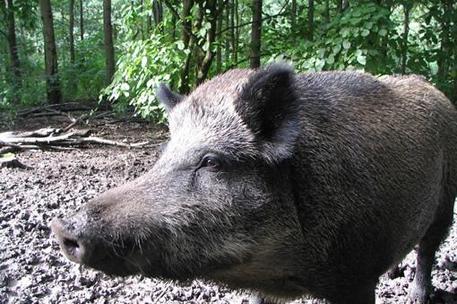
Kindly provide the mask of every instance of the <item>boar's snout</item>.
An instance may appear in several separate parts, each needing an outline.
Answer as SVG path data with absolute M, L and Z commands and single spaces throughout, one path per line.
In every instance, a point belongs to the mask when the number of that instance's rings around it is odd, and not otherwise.
M 81 237 L 78 237 L 78 225 L 73 225 L 60 219 L 56 218 L 51 222 L 51 228 L 53 232 L 56 236 L 59 244 L 63 252 L 68 259 L 72 261 L 77 263 L 82 264 L 86 261 L 91 254 L 91 247 L 89 243 L 84 241 Z
M 107 192 L 90 202 L 78 212 L 68 217 L 53 219 L 50 225 L 63 253 L 70 261 L 114 275 L 125 276 L 140 272 L 142 266 L 136 260 L 137 251 L 146 249 L 145 245 L 137 245 L 142 241 L 131 232 L 141 230 L 142 223 L 138 220 L 138 213 L 135 208 L 130 208 L 128 202 L 132 200 L 123 194 L 125 189 L 121 187 Z

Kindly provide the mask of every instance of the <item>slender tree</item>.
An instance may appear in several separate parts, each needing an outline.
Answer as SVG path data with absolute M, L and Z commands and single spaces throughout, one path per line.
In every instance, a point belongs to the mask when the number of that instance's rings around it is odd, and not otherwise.
M 229 63 L 231 54 L 232 54 L 230 46 L 230 35 L 231 31 L 225 31 L 224 36 L 225 43 L 224 58 L 225 62 Z M 230 25 L 230 21 L 231 9 L 232 4 L 229 2 L 227 2 L 227 6 L 226 4 L 224 19 L 225 17 L 225 27 L 227 27 L 227 29 Z
M 342 11 L 346 10 L 349 6 L 349 0 L 342 0 Z
M 325 4 L 324 17 L 327 24 L 330 23 L 330 7 L 329 0 L 325 0 Z
M 81 41 L 84 40 L 84 23 L 83 6 L 83 0 L 80 0 L 79 3 L 79 15 L 80 35 L 80 39 Z
M 0 0 L 2 3 L 2 10 L 4 10 L 6 15 L 6 25 L 7 29 L 6 33 L 8 44 L 8 48 L 10 57 L 10 61 L 11 69 L 13 76 L 13 87 L 16 89 L 20 89 L 22 80 L 21 66 L 18 51 L 16 32 L 15 18 L 14 13 L 13 0 Z M 19 102 L 19 94 L 14 93 L 14 97 L 15 95 L 14 101 L 15 103 Z
M 197 75 L 197 84 L 201 83 L 207 78 L 209 70 L 213 60 L 214 56 L 214 50 L 212 46 L 214 44 L 216 36 L 217 19 L 219 14 L 219 9 L 222 9 L 217 7 L 217 0 L 207 0 L 206 3 L 205 10 L 206 14 L 206 18 L 209 24 L 209 28 L 207 32 L 206 39 L 206 43 L 208 46 L 206 50 L 205 55 L 200 65 Z
M 218 42 L 216 48 L 216 73 L 220 73 L 222 69 L 222 43 L 223 35 L 219 32 L 221 32 L 223 23 L 224 16 L 223 11 L 224 11 L 223 0 L 218 0 L 217 6 L 218 6 L 217 24 L 216 26 L 217 38 Z
M 52 10 L 50 0 L 39 0 L 41 15 L 43 26 L 44 47 L 45 51 L 45 64 L 46 76 L 47 94 L 48 102 L 55 104 L 61 102 L 62 97 L 58 72 L 57 54 L 55 40 L 53 20 Z
M 74 9 L 75 1 L 73 0 L 69 0 L 69 44 L 70 60 L 71 64 L 75 65 L 75 54 L 74 35 Z
M 157 26 L 162 22 L 163 18 L 163 6 L 161 1 L 157 0 L 153 0 L 152 5 L 154 20 L 156 26 Z
M 260 66 L 261 48 L 261 37 L 262 15 L 262 0 L 252 0 L 251 4 L 252 6 L 252 17 L 253 15 L 251 30 L 251 34 L 250 57 L 250 68 L 257 68 Z
M 108 84 L 112 81 L 115 70 L 114 46 L 113 43 L 113 29 L 111 19 L 111 0 L 103 0 L 103 13 L 104 35 L 105 61 L 106 65 L 106 81 Z
M 296 27 L 297 11 L 297 2 L 296 0 L 292 0 L 291 3 L 291 11 L 290 15 L 291 19 L 291 24 L 292 32 L 294 32 L 296 31 Z
M 144 12 L 145 10 L 146 14 L 146 33 L 149 34 L 152 28 L 152 17 L 154 14 L 154 8 L 153 6 L 150 12 L 146 11 L 150 8 L 146 5 L 145 6 L 143 1 L 142 0 L 143 5 L 142 6 Z
M 235 2 L 232 2 L 230 8 L 230 17 L 229 15 L 230 21 L 230 43 L 232 54 L 232 61 L 235 65 L 238 62 L 237 53 L 236 30 L 236 12 L 237 8 Z
M 172 40 L 174 41 L 176 40 L 177 32 L 176 34 L 177 30 L 176 23 L 177 23 L 177 19 L 178 19 L 176 15 L 174 14 L 172 14 L 172 31 L 171 29 L 172 36 Z
M 308 0 L 308 4 L 307 21 L 308 38 L 312 41 L 314 37 L 314 0 Z
M 437 74 L 439 82 L 445 82 L 448 77 L 450 65 L 449 59 L 449 55 L 451 52 L 451 35 L 450 31 L 452 22 L 450 13 L 452 9 L 452 0 L 441 0 L 441 5 L 443 9 L 443 13 L 440 17 L 440 25 L 441 29 L 440 38 L 440 47 L 439 54 L 437 62 L 438 66 L 438 70 Z
M 69 0 L 69 30 L 68 28 L 69 34 L 69 50 L 70 62 L 72 66 L 72 68 L 75 68 L 75 42 L 74 36 L 75 14 L 75 0 Z M 70 77 L 69 82 L 69 91 L 74 94 L 77 90 L 77 83 L 76 79 Z
M 412 4 L 412 3 L 408 1 L 403 3 L 404 22 L 403 27 L 402 47 L 401 62 L 401 73 L 404 74 L 406 73 L 407 60 L 408 52 L 408 37 L 409 33 L 410 15 Z
M 450 97 L 454 104 L 457 104 L 457 75 L 454 75 L 453 78 L 453 82 L 452 91 L 450 95 Z M 455 71 L 457 71 L 457 40 L 454 36 L 454 57 L 452 70 Z M 456 25 L 453 26 L 457 27 Z
M 238 0 L 234 0 L 234 26 L 235 24 L 234 40 L 235 44 L 233 52 L 234 52 L 234 63 L 238 65 L 238 56 L 240 40 L 240 23 L 239 6 L 239 2 Z
M 182 35 L 181 39 L 184 45 L 184 48 L 189 50 L 189 54 L 186 59 L 184 66 L 181 73 L 181 86 L 179 90 L 182 93 L 187 93 L 189 90 L 189 79 L 191 60 L 191 43 L 192 27 L 191 16 L 192 8 L 194 5 L 194 0 L 183 0 L 183 6 L 181 18 L 182 22 Z

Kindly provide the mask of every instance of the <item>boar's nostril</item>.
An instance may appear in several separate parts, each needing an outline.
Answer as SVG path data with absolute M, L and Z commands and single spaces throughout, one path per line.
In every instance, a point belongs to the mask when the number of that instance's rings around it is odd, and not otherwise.
M 67 258 L 74 262 L 78 263 L 82 263 L 84 258 L 85 248 L 82 243 L 76 238 L 72 232 L 65 228 L 65 226 L 60 219 L 54 219 L 51 224 L 51 228 L 58 240 L 60 246 L 63 252 Z
M 67 238 L 63 238 L 62 245 L 68 253 L 75 257 L 80 255 L 80 246 L 76 240 L 71 239 Z

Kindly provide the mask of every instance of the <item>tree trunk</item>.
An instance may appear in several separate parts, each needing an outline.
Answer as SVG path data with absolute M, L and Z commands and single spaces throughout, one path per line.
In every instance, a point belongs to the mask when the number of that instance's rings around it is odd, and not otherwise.
M 236 42 L 236 27 L 235 23 L 236 19 L 235 15 L 236 13 L 236 7 L 234 2 L 232 2 L 230 8 L 230 42 L 232 54 L 231 59 L 232 57 L 232 63 L 236 64 L 238 60 L 237 61 Z
M 181 85 L 179 89 L 180 93 L 185 93 L 189 92 L 189 76 L 191 60 L 191 56 L 192 51 L 190 47 L 190 41 L 192 30 L 192 24 L 190 19 L 191 13 L 192 8 L 194 4 L 194 0 L 183 0 L 183 9 L 181 18 L 182 22 L 182 27 L 183 27 L 181 40 L 183 40 L 184 48 L 189 50 L 189 54 L 186 59 L 183 69 L 181 73 Z
M 105 61 L 106 65 L 106 83 L 109 84 L 111 83 L 115 70 L 114 48 L 113 41 L 113 31 L 111 19 L 111 0 L 103 0 L 103 12 L 104 34 Z
M 84 26 L 83 9 L 83 0 L 80 0 L 79 5 L 79 11 L 80 25 L 80 39 L 81 41 L 84 40 Z
M 453 84 L 452 91 L 449 97 L 454 104 L 457 105 L 457 75 L 454 74 L 453 79 Z M 453 41 L 454 49 L 454 55 L 453 66 L 452 70 L 455 71 L 457 71 L 457 42 L 454 36 L 454 43 Z
M 71 64 L 75 65 L 75 57 L 74 38 L 74 0 L 69 0 L 69 44 L 70 60 Z
M 60 87 L 60 83 L 58 73 L 58 68 L 57 55 L 54 32 L 52 10 L 50 0 L 39 0 L 41 14 L 43 25 L 44 46 L 45 52 L 45 62 L 46 76 L 47 94 L 48 102 L 55 104 L 60 103 L 62 98 Z
M 252 3 L 252 13 L 253 19 L 251 29 L 251 34 L 250 57 L 250 68 L 256 68 L 260 67 L 261 47 L 261 39 L 262 5 L 262 0 L 252 0 L 251 5 Z
M 454 60 L 452 60 L 451 72 L 452 71 L 457 71 L 457 39 L 456 35 L 452 35 L 451 38 L 451 45 L 453 46 L 454 56 Z M 457 105 L 457 73 L 453 73 L 453 77 L 452 75 L 453 80 L 452 91 L 449 97 L 454 104 L 455 105 Z M 449 6 L 453 9 L 454 13 L 454 15 L 457 10 L 457 4 L 453 3 L 455 4 Z M 457 25 L 454 20 L 454 29 Z
M 175 41 L 176 39 L 176 27 L 177 19 L 175 15 L 173 13 L 172 18 L 172 40 Z
M 216 52 L 216 73 L 220 73 L 222 69 L 222 47 L 223 35 L 221 34 L 220 33 L 222 29 L 224 16 L 223 12 L 224 10 L 223 3 L 225 2 L 222 0 L 218 0 L 218 5 L 217 3 L 218 9 L 216 32 L 218 33 L 217 41 L 218 40 Z
M 231 51 L 230 44 L 230 35 L 231 31 L 226 31 L 224 34 L 225 44 L 225 48 L 224 53 L 225 61 L 227 64 L 230 60 L 230 57 L 232 53 Z M 225 14 L 225 26 L 227 29 L 230 25 L 230 21 L 231 7 L 234 5 L 229 2 L 228 2 L 226 7 Z
M 445 82 L 448 75 L 449 68 L 449 64 L 448 59 L 450 47 L 450 39 L 449 35 L 450 21 L 448 17 L 446 17 L 446 12 L 448 8 L 447 2 L 451 0 L 442 0 L 443 10 L 444 8 L 444 13 L 441 19 L 440 50 L 437 62 L 438 66 L 438 70 L 437 74 L 438 78 L 438 82 Z
M 199 84 L 206 80 L 212 61 L 214 57 L 214 51 L 212 46 L 215 42 L 216 30 L 216 25 L 219 14 L 219 10 L 223 7 L 217 7 L 217 0 L 207 0 L 205 9 L 207 22 L 208 21 L 211 28 L 208 29 L 206 43 L 208 46 L 204 57 L 199 69 L 197 76 L 197 84 Z
M 239 26 L 240 25 L 239 6 L 239 2 L 240 1 L 236 0 L 234 2 L 234 16 L 235 20 L 234 22 L 235 28 L 234 37 L 235 45 L 233 50 L 234 54 L 234 60 L 235 64 L 238 64 L 238 54 L 240 38 L 240 30 L 241 30 Z
M 343 10 L 343 1 L 341 0 L 337 0 L 337 10 L 340 14 Z
M 325 6 L 324 17 L 327 24 L 330 23 L 330 13 L 329 0 L 325 0 Z
M 163 18 L 163 7 L 162 2 L 157 0 L 153 0 L 152 6 L 153 8 L 153 13 L 155 25 L 157 26 L 162 22 Z
M 401 72 L 402 74 L 406 74 L 407 57 L 408 51 L 408 42 L 409 28 L 410 18 L 411 4 L 409 3 L 403 3 L 404 19 L 403 33 L 402 42 L 402 46 L 401 67 Z
M 22 77 L 20 61 L 18 51 L 16 33 L 15 20 L 14 13 L 13 0 L 1 0 L 3 8 L 6 12 L 7 36 L 10 58 L 11 70 L 13 75 L 14 99 L 15 104 L 19 102 L 19 95 L 17 90 L 21 88 Z
M 349 0 L 342 0 L 342 11 L 345 11 L 349 6 Z
M 450 87 L 451 83 L 451 79 L 450 70 L 454 64 L 453 64 L 451 55 L 453 49 L 452 40 L 455 35 L 451 32 L 452 26 L 451 28 L 452 20 L 453 0 L 441 0 L 441 4 L 443 9 L 443 14 L 440 19 L 441 34 L 440 35 L 440 50 L 438 54 L 438 61 L 437 59 L 438 69 L 437 75 L 438 81 L 438 85 L 446 85 L 444 88 L 444 92 L 449 96 L 447 97 L 452 98 L 455 93 L 450 91 L 452 88 Z
M 312 41 L 314 37 L 314 0 L 308 0 L 308 7 L 307 18 L 308 36 L 309 40 Z
M 200 68 L 202 66 L 206 51 L 203 50 L 203 47 L 207 39 L 202 39 L 198 40 L 193 34 L 190 40 L 190 45 L 192 50 L 191 55 L 194 60 L 193 61 L 195 69 L 194 70 L 194 78 L 197 80 L 199 76 Z M 193 27 L 198 32 L 202 27 L 203 22 L 205 18 L 208 19 L 206 15 L 207 5 L 208 1 L 197 1 L 198 7 L 196 20 Z M 204 35 L 208 35 L 207 31 Z
M 149 36 L 150 31 L 151 33 L 152 25 L 152 17 L 154 14 L 154 9 L 152 8 L 151 12 L 146 15 L 146 32 Z M 148 9 L 150 8 L 142 7 Z
M 75 0 L 69 0 L 69 48 L 70 62 L 73 69 L 75 66 L 75 53 L 74 32 L 74 24 L 75 14 L 74 16 L 75 10 L 74 8 L 75 4 Z M 77 83 L 75 79 L 70 77 L 69 82 L 69 92 L 74 93 L 77 91 L 77 86 L 76 88 Z
M 297 10 L 297 4 L 296 0 L 292 0 L 291 5 L 291 27 L 293 34 L 296 30 L 296 26 Z

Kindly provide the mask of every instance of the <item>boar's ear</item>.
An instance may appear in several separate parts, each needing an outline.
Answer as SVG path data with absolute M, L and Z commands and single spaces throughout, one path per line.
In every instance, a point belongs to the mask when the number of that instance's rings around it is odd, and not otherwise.
M 165 108 L 167 112 L 170 112 L 174 107 L 177 104 L 184 98 L 184 96 L 176 93 L 170 90 L 170 89 L 166 84 L 160 83 L 159 83 L 156 88 L 156 96 L 161 103 Z
M 290 65 L 283 63 L 277 63 L 269 66 L 254 73 L 243 88 L 241 92 L 240 97 L 236 104 L 237 111 L 245 123 L 254 133 L 262 153 L 269 161 L 278 162 L 291 156 L 300 127 L 298 112 L 298 104 L 295 91 L 295 73 Z

